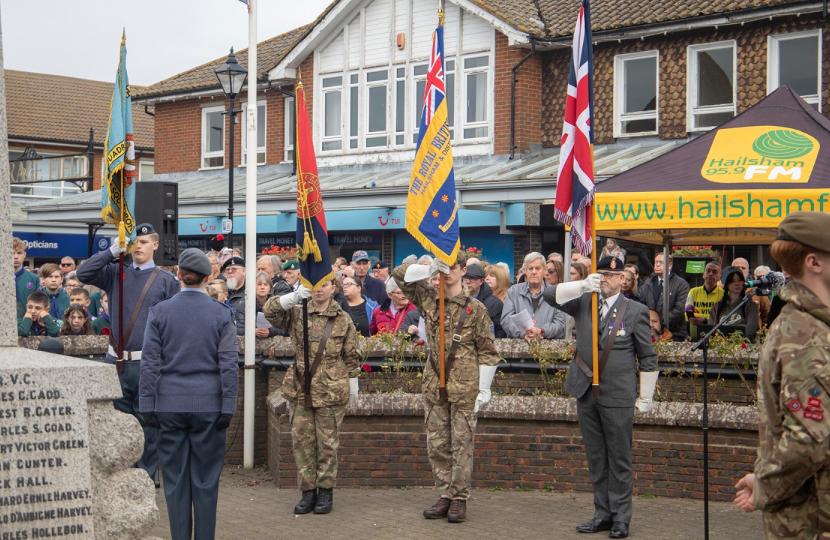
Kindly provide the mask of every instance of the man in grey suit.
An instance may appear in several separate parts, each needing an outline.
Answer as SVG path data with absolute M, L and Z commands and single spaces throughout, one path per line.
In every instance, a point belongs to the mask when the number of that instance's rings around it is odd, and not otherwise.
M 565 388 L 577 401 L 578 418 L 587 456 L 590 476 L 594 492 L 594 518 L 576 527 L 578 532 L 591 533 L 609 530 L 611 539 L 628 537 L 632 508 L 633 471 L 631 451 L 633 435 L 633 417 L 635 408 L 641 412 L 650 410 L 657 377 L 656 355 L 651 339 L 648 309 L 640 303 L 630 301 L 619 293 L 624 262 L 614 257 L 604 257 L 597 265 L 598 274 L 593 274 L 584 280 L 561 284 L 545 289 L 544 297 L 547 302 L 575 318 L 577 341 L 577 354 L 568 371 Z M 592 336 L 594 331 L 591 314 L 591 294 L 599 291 L 599 396 L 592 393 Z M 637 398 L 637 379 L 638 361 L 640 373 L 640 394 Z M 610 352 L 603 353 L 610 345 Z

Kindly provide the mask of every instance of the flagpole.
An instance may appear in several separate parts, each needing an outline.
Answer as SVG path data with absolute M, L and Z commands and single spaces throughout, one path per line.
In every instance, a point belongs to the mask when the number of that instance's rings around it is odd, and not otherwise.
M 125 349 L 124 336 L 123 316 L 124 308 L 123 297 L 124 281 L 124 251 L 126 248 L 126 229 L 124 221 L 125 190 L 124 181 L 124 168 L 122 167 L 120 171 L 120 203 L 119 213 L 120 219 L 118 227 L 118 236 L 119 246 L 122 250 L 119 256 L 119 326 L 118 353 L 116 361 L 117 372 L 125 372 L 124 355 L 124 347 Z M 119 90 L 122 86 L 121 79 L 122 70 L 121 61 L 121 49 L 119 49 L 119 65 L 117 83 Z M 125 27 L 122 30 L 122 39 L 121 48 L 125 45 L 126 36 L 125 31 Z M 108 151 L 105 147 L 104 152 Z
M 594 330 L 592 333 L 592 368 L 593 372 L 592 389 L 594 397 L 600 396 L 599 379 L 598 344 L 599 323 L 598 312 L 598 299 L 600 292 L 591 295 L 592 301 L 592 327 Z M 590 220 L 591 234 L 588 240 L 592 243 L 591 256 L 591 273 L 595 274 L 597 270 L 596 241 L 595 243 L 596 229 L 596 213 L 595 204 L 592 203 L 589 207 L 590 213 Z M 592 152 L 592 164 L 593 162 L 593 150 Z
M 446 386 L 445 331 L 445 275 L 442 271 L 439 275 L 439 325 L 440 329 L 439 334 L 439 346 L 440 350 L 439 359 L 439 397 L 446 400 L 448 396 Z M 444 0 L 438 0 L 439 27 L 444 26 Z
M 252 469 L 254 465 L 255 375 L 256 319 L 256 274 L 257 192 L 257 93 L 258 72 L 257 59 L 257 0 L 248 0 L 249 11 L 248 78 L 247 118 L 245 124 L 247 128 L 246 191 L 246 208 L 245 251 L 249 261 L 246 267 L 245 319 L 248 323 L 245 330 L 243 426 L 243 468 Z M 231 129 L 235 128 L 231 122 Z

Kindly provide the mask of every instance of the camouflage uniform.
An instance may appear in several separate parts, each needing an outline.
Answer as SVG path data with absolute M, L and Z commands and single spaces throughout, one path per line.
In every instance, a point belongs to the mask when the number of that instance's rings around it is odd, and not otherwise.
M 763 519 L 767 538 L 817 538 L 830 538 L 830 419 L 826 408 L 830 401 L 830 309 L 802 284 L 794 281 L 786 285 L 780 294 L 787 303 L 772 326 L 759 360 L 758 377 L 758 396 L 760 444 L 755 465 L 756 476 L 753 502 L 756 508 L 764 511 Z
M 309 360 L 313 363 L 322 334 L 329 318 L 334 317 L 335 321 L 318 369 L 311 381 L 312 408 L 303 407 L 303 389 L 295 381 L 293 366 L 287 370 L 282 387 L 282 393 L 289 403 L 289 417 L 292 428 L 293 450 L 298 469 L 298 483 L 301 490 L 305 491 L 317 488 L 334 488 L 337 472 L 337 451 L 339 443 L 339 431 L 349 399 L 349 378 L 357 377 L 360 370 L 356 331 L 350 317 L 334 301 L 330 301 L 328 307 L 321 311 L 310 301 L 308 307 L 309 337 Z M 300 374 L 304 374 L 303 351 L 303 327 L 302 306 L 296 306 L 287 311 L 282 308 L 277 296 L 267 302 L 263 310 L 266 319 L 275 327 L 287 331 L 292 339 Z
M 425 366 L 423 374 L 423 387 L 428 454 L 433 471 L 436 487 L 442 492 L 442 496 L 454 499 L 468 499 L 473 460 L 474 436 L 476 426 L 475 403 L 479 390 L 479 365 L 496 366 L 500 359 L 496 347 L 487 308 L 477 300 L 471 299 L 467 306 L 467 315 L 452 370 L 447 375 L 447 401 L 439 397 L 439 377 L 430 365 Z M 439 348 L 439 294 L 432 287 L 422 282 L 408 284 L 403 280 L 409 264 L 394 268 L 393 277 L 407 298 L 419 308 L 424 318 L 431 351 L 436 355 Z M 447 357 L 463 306 L 469 296 L 468 290 L 464 286 L 462 293 L 452 298 L 445 298 L 445 349 Z

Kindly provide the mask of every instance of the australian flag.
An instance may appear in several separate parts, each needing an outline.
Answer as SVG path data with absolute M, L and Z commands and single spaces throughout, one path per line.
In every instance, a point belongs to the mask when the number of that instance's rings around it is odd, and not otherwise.
M 594 196 L 593 143 L 593 56 L 589 0 L 582 0 L 573 40 L 572 62 L 570 68 L 564 124 L 561 145 L 555 202 L 554 217 L 559 221 L 571 227 L 571 236 L 577 249 L 586 256 L 591 253 L 593 243 L 589 217 Z

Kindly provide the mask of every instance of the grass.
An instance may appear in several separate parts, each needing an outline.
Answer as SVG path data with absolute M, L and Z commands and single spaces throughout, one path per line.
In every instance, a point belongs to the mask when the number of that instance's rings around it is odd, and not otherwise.
M 548 485 L 542 489 L 543 492 L 548 493 L 554 493 L 555 491 L 555 486 L 551 485 Z
M 515 485 L 514 490 L 519 491 L 530 491 L 530 488 L 525 486 L 521 484 L 520 484 L 516 486 Z
M 498 486 L 494 486 L 487 489 L 492 492 L 502 491 L 503 489 L 503 488 Z
M 645 499 L 654 499 L 658 498 L 658 496 L 654 494 L 650 493 L 642 493 L 644 494 L 640 494 L 639 497 Z

